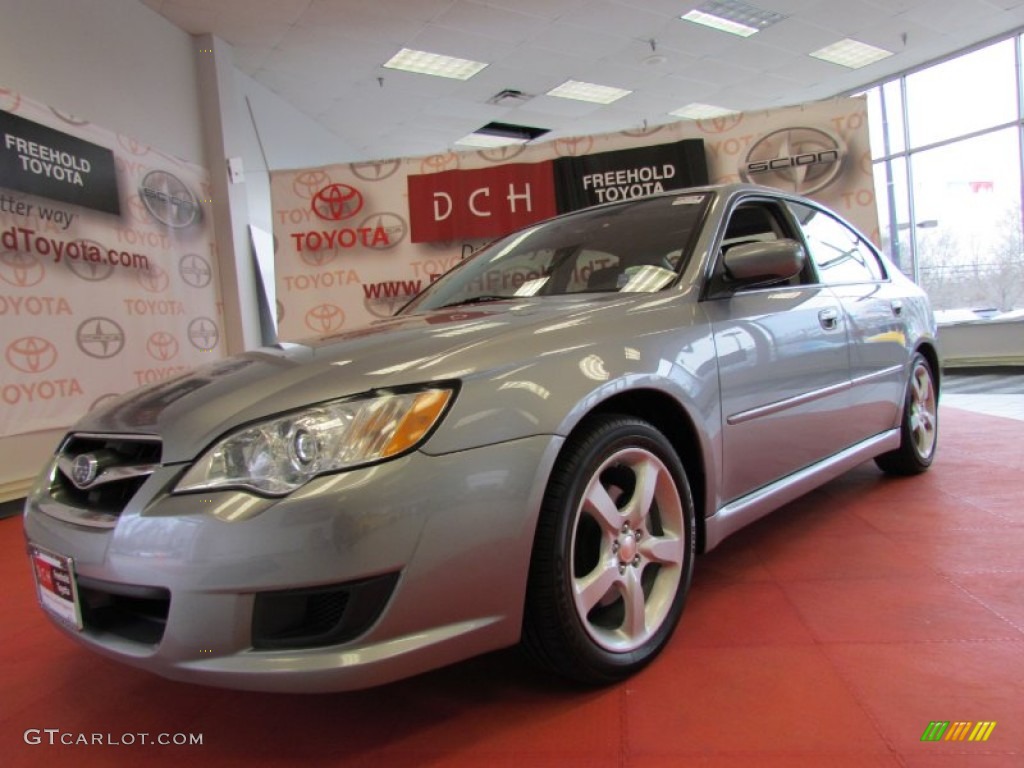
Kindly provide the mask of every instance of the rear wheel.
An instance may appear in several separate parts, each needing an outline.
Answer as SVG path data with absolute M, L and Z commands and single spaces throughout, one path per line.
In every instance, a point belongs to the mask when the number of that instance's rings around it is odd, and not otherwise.
M 662 650 L 678 621 L 691 580 L 694 555 L 694 508 L 684 469 L 668 440 L 650 424 L 630 417 L 603 415 L 593 419 L 570 438 L 549 483 L 536 533 L 524 621 L 524 644 L 530 653 L 551 670 L 583 683 L 598 684 L 618 681 L 643 667 Z
M 907 389 L 901 426 L 901 443 L 899 448 L 877 457 L 876 464 L 887 473 L 897 475 L 914 475 L 926 471 L 933 461 L 937 446 L 938 432 L 938 395 L 933 372 L 929 363 L 923 355 L 917 354 L 914 359 Z

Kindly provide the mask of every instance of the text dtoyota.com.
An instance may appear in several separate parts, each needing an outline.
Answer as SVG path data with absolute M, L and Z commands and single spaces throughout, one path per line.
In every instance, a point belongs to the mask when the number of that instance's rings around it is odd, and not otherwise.
M 203 746 L 203 734 L 169 733 L 154 733 L 144 732 L 115 734 L 111 733 L 78 733 L 65 731 L 55 728 L 32 728 L 25 731 L 23 737 L 25 743 L 29 745 L 63 746 L 140 746 L 144 745 L 179 746 Z

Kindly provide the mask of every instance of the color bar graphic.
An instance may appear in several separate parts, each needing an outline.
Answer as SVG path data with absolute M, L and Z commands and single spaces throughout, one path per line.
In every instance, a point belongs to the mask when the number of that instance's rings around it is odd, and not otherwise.
M 931 721 L 926 728 L 921 738 L 922 742 L 955 741 L 967 741 L 983 742 L 989 739 L 997 723 L 993 721 L 980 721 L 976 722 L 966 721 Z

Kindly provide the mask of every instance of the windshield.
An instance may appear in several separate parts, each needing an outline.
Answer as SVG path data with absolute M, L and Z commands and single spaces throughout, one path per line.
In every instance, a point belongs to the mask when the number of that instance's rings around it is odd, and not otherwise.
M 403 309 L 404 313 L 506 299 L 601 292 L 648 293 L 664 289 L 672 283 L 686 265 L 696 230 L 711 195 L 704 193 L 682 193 L 587 210 L 552 219 L 492 243 L 440 278 Z

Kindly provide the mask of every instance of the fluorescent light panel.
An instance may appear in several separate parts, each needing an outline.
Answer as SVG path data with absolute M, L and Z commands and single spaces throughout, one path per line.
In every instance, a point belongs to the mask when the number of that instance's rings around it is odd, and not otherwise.
M 893 55 L 893 52 L 851 39 L 847 38 L 808 54 L 813 57 L 852 69 L 858 69 Z
M 710 0 L 680 17 L 682 19 L 721 31 L 743 37 L 748 37 L 786 18 L 785 15 L 759 8 L 737 0 Z
M 567 80 L 566 82 L 548 92 L 547 95 L 576 100 L 601 104 L 609 104 L 629 94 L 633 91 L 614 87 L 573 80 Z
M 433 53 L 403 48 L 383 65 L 387 68 L 454 79 L 466 80 L 484 69 L 489 64 Z
M 700 103 L 692 103 L 668 113 L 674 116 L 687 119 L 698 120 L 724 116 L 734 114 L 736 110 Z

